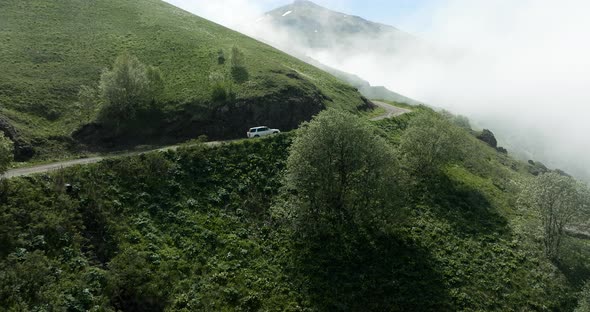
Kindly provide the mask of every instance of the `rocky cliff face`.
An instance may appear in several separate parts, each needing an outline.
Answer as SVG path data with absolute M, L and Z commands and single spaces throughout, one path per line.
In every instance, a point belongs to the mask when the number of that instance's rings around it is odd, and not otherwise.
M 35 154 L 33 147 L 27 142 L 23 139 L 17 129 L 11 124 L 10 120 L 0 115 L 0 130 L 9 138 L 14 142 L 14 157 L 16 161 L 26 161 L 31 159 Z
M 307 121 L 324 109 L 332 99 L 327 96 L 312 83 L 294 71 L 276 73 L 298 82 L 293 84 L 286 84 L 270 93 L 257 97 L 240 98 L 222 103 L 195 103 L 191 105 L 186 105 L 182 111 L 168 112 L 150 112 L 139 116 L 138 120 L 128 122 L 128 128 L 116 132 L 100 124 L 93 123 L 83 127 L 72 136 L 83 144 L 105 148 L 122 147 L 145 144 L 166 144 L 195 138 L 201 135 L 205 135 L 212 140 L 221 140 L 243 138 L 250 127 L 261 126 L 267 126 L 285 131 L 297 128 L 302 122 Z M 361 110 L 374 108 L 373 104 L 363 97 L 357 108 Z

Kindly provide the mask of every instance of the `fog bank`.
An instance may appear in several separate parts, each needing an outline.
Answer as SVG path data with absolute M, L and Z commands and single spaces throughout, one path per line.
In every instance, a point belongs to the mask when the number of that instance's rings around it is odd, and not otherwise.
M 358 75 L 376 85 L 384 85 L 394 91 L 427 103 L 466 115 L 480 127 L 490 129 L 496 133 L 501 144 L 523 158 L 532 158 L 586 178 L 590 177 L 590 138 L 590 123 L 586 120 L 590 112 L 590 94 L 587 90 L 590 85 L 590 43 L 586 38 L 590 25 L 590 20 L 585 16 L 590 8 L 590 3 L 580 0 L 551 1 L 547 0 L 450 0 L 435 2 L 401 21 L 399 25 L 422 30 L 417 36 L 424 42 L 428 42 L 434 48 L 428 49 L 410 44 L 396 48 L 395 52 L 383 48 L 388 42 L 370 43 L 375 49 L 367 49 L 367 41 L 361 40 L 347 48 L 317 49 L 300 46 L 297 51 L 335 68 Z M 207 1 L 169 0 L 174 4 L 184 8 L 198 15 L 280 46 L 299 41 L 272 27 L 252 27 L 253 23 L 264 23 L 262 12 L 271 5 L 282 6 L 286 1 L 266 0 L 229 0 Z

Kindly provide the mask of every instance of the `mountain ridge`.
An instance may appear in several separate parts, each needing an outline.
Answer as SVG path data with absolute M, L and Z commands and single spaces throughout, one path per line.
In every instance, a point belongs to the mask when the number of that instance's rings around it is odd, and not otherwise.
M 123 143 L 144 144 L 190 139 L 203 133 L 215 139 L 241 135 L 252 124 L 276 122 L 278 127 L 292 128 L 324 107 L 337 107 L 352 111 L 368 103 L 353 88 L 325 73 L 267 45 L 158 0 L 146 0 L 130 2 L 111 1 L 90 2 L 77 0 L 53 2 L 35 0 L 25 2 L 9 0 L 0 3 L 0 49 L 4 50 L 0 58 L 0 115 L 16 132 L 19 146 L 32 146 L 37 158 L 51 158 L 59 155 L 84 152 L 87 147 L 94 148 L 93 140 L 80 141 L 72 136 L 95 116 L 81 112 L 78 101 L 78 93 L 82 85 L 97 87 L 103 69 L 111 67 L 117 56 L 123 53 L 131 53 L 147 65 L 159 67 L 166 82 L 158 106 L 159 113 L 151 115 L 146 132 L 136 126 L 137 134 L 129 133 L 130 138 L 121 137 L 115 145 L 121 147 Z M 229 72 L 229 62 L 222 65 L 218 64 L 218 52 L 223 50 L 229 60 L 234 45 L 241 49 L 245 57 L 245 68 L 249 74 L 247 82 L 233 83 L 236 100 L 216 103 L 210 98 L 213 86 L 210 74 Z M 95 135 L 97 127 L 89 134 L 97 139 L 113 142 L 111 134 Z M 245 114 L 243 120 L 236 119 L 235 114 Z
M 419 106 L 420 102 L 390 90 L 383 86 L 372 86 L 369 82 L 358 76 L 327 65 L 318 60 L 312 55 L 314 51 L 329 51 L 334 47 L 341 48 L 352 45 L 358 40 L 367 40 L 366 48 L 371 48 L 370 41 L 382 40 L 413 40 L 412 36 L 392 26 L 369 21 L 361 17 L 333 11 L 310 1 L 304 0 L 298 0 L 290 4 L 276 8 L 266 13 L 251 25 L 244 25 L 245 33 L 253 36 L 333 75 L 357 88 L 367 98 L 392 101 Z

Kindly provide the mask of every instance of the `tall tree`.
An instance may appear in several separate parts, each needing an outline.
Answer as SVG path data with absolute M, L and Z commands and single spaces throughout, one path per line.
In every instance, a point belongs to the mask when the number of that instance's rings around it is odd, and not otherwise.
M 530 208 L 537 212 L 540 218 L 544 236 L 543 240 L 546 254 L 550 259 L 555 259 L 559 258 L 560 248 L 565 229 L 569 226 L 576 217 L 582 216 L 587 209 L 587 188 L 570 177 L 561 175 L 554 172 L 549 172 L 532 179 L 525 184 L 521 193 L 519 200 L 520 205 L 524 207 Z
M 286 181 L 293 197 L 291 202 L 295 219 L 298 226 L 309 233 L 341 231 L 348 226 L 371 227 L 383 220 L 391 220 L 390 215 L 397 213 L 398 194 L 398 165 L 393 151 L 383 138 L 379 137 L 368 123 L 351 114 L 333 110 L 328 110 L 321 113 L 300 129 L 291 149 L 291 153 L 288 159 Z
M 162 91 L 163 87 L 163 81 L 160 73 L 158 69 L 144 65 L 135 57 L 128 54 L 123 54 L 116 59 L 112 70 L 103 72 L 100 80 L 99 89 L 104 105 L 102 109 L 100 118 L 105 122 L 110 123 L 115 123 L 117 129 L 120 129 L 121 122 L 134 118 L 137 112 L 148 107 L 152 103 Z
M 402 136 L 400 144 L 400 152 L 402 157 L 403 165 L 410 171 L 421 176 L 430 176 L 435 173 L 444 165 L 460 157 L 463 143 L 461 130 L 446 119 L 437 114 L 422 114 L 411 121 L 409 126 Z

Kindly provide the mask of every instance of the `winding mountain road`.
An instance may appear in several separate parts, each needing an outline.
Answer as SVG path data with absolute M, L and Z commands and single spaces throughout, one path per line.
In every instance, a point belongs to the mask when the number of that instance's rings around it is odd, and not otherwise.
M 2 178 L 11 178 L 43 173 L 57 170 L 68 167 L 97 163 L 108 158 L 129 156 L 139 154 L 136 152 L 114 156 L 102 156 L 58 162 L 29 167 L 9 170 L 4 174 L 0 176 Z M 372 102 L 385 110 L 384 114 L 371 119 L 371 120 L 376 121 L 396 117 L 404 114 L 410 112 L 410 110 L 394 106 L 383 102 L 375 101 Z M 155 149 L 148 152 L 174 150 L 180 147 L 175 145 L 163 148 Z M 206 145 L 211 146 L 219 145 L 225 142 L 235 141 L 234 139 L 229 141 L 223 141 L 207 142 Z
M 411 110 L 394 106 L 393 105 L 378 101 L 372 101 L 373 103 L 382 108 L 386 111 L 386 113 L 377 117 L 371 119 L 372 121 L 376 121 L 397 117 L 407 113 L 411 112 Z

